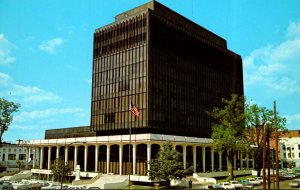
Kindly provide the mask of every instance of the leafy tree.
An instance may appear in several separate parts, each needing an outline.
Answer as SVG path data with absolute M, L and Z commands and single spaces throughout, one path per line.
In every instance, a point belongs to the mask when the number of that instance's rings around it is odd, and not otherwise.
M 214 107 L 211 112 L 207 112 L 214 120 L 212 128 L 213 147 L 217 150 L 225 151 L 228 162 L 227 166 L 229 174 L 229 179 L 234 179 L 233 170 L 233 159 L 236 152 L 244 148 L 245 145 L 243 135 L 245 121 L 244 108 L 244 97 L 236 94 L 231 94 L 231 100 L 222 99 L 223 107 Z
M 63 181 L 64 177 L 68 175 L 70 173 L 71 169 L 67 163 L 63 163 L 65 162 L 60 158 L 62 157 L 60 157 L 56 159 L 54 163 L 51 167 L 51 169 L 53 176 L 54 180 Z
M 181 162 L 182 154 L 174 149 L 173 149 L 171 144 L 169 143 L 168 143 L 163 145 L 156 156 L 156 159 L 151 160 L 150 163 L 149 177 L 150 180 L 165 180 L 167 183 L 167 188 L 171 187 L 170 186 L 170 181 L 173 179 L 177 179 L 177 178 L 181 179 L 191 174 L 192 172 L 192 167 L 190 167 L 186 169 L 183 168 L 183 163 Z
M 2 142 L 2 137 L 4 133 L 8 128 L 8 127 L 11 123 L 13 119 L 13 115 L 12 114 L 13 112 L 17 112 L 20 106 L 21 105 L 13 102 L 11 102 L 3 98 L 0 98 L 0 145 Z
M 20 172 L 22 169 L 25 169 L 25 165 L 24 161 L 17 160 L 17 162 L 16 162 L 18 166 Z
M 246 128 L 244 132 L 244 135 L 247 140 L 248 144 L 247 148 L 248 147 L 252 146 L 250 145 L 254 145 L 258 148 L 252 149 L 249 150 L 253 152 L 254 152 L 255 160 L 255 169 L 259 171 L 262 169 L 262 162 L 263 142 L 265 135 L 266 137 L 271 139 L 275 139 L 275 133 L 274 116 L 274 112 L 264 107 L 260 107 L 256 104 L 252 104 L 248 103 L 247 102 L 245 111 L 246 121 Z M 276 117 L 277 123 L 276 121 L 277 130 L 279 134 L 279 136 L 285 133 L 287 130 L 285 126 L 286 122 L 286 118 L 280 116 L 278 112 L 276 113 Z M 264 126 L 267 126 L 266 134 L 264 134 Z

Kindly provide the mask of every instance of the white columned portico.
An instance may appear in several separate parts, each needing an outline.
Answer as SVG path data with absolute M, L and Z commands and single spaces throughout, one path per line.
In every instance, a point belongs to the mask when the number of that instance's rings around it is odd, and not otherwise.
M 203 172 L 207 171 L 206 170 L 205 166 L 206 164 L 205 157 L 206 157 L 205 153 L 206 155 L 206 149 L 205 151 L 206 147 L 204 145 L 202 148 L 202 162 Z
M 211 148 L 211 171 L 213 172 L 215 170 L 214 165 L 215 165 L 214 162 L 214 156 L 215 150 L 212 146 Z
M 87 167 L 88 153 L 88 145 L 85 145 L 84 148 L 84 171 L 87 171 Z
M 49 146 L 48 149 L 48 165 L 47 169 L 50 170 L 51 166 L 51 148 L 53 147 Z
M 147 170 L 150 170 L 150 166 L 151 156 L 151 145 L 149 142 L 147 145 Z
M 40 150 L 40 169 L 43 169 L 43 165 L 44 155 L 44 147 L 41 147 Z
M 133 154 L 133 175 L 137 174 L 136 173 L 136 144 L 133 144 L 133 152 L 132 150 Z
M 119 146 L 119 175 L 122 175 L 122 170 L 123 156 L 123 146 L 121 143 Z
M 186 154 L 187 154 L 186 150 L 187 146 L 185 145 L 181 146 L 183 147 L 183 168 L 186 169 Z
M 96 143 L 95 146 L 95 172 L 98 172 L 98 164 L 99 154 L 98 156 L 99 152 L 99 147 Z
M 197 156 L 196 158 L 197 151 L 197 147 L 195 146 L 193 146 L 193 169 L 195 173 L 196 171 L 196 160 Z
M 107 144 L 107 156 L 106 154 L 107 159 L 106 157 L 107 163 L 106 167 L 107 173 L 108 174 L 109 174 L 110 166 L 109 168 L 110 162 L 110 146 L 111 145 Z
M 74 145 L 74 171 L 76 171 L 77 164 L 78 154 L 78 146 L 76 145 Z
M 222 171 L 222 151 L 220 151 L 218 152 L 219 156 L 219 171 Z

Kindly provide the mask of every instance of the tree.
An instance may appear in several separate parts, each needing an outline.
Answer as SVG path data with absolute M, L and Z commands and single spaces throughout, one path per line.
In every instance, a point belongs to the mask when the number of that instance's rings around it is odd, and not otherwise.
M 174 149 L 173 149 L 171 144 L 169 143 L 168 143 L 163 145 L 156 156 L 156 159 L 151 160 L 150 163 L 149 177 L 150 180 L 165 180 L 167 183 L 167 188 L 171 187 L 170 186 L 170 181 L 173 179 L 177 179 L 177 178 L 181 179 L 186 176 L 192 174 L 192 167 L 190 167 L 186 169 L 183 168 L 183 163 L 181 162 L 182 154 Z
M 53 176 L 54 180 L 56 180 L 63 181 L 64 177 L 70 173 L 71 169 L 67 163 L 63 163 L 65 162 L 60 158 L 62 157 L 60 157 L 56 159 L 54 163 L 51 167 L 51 169 Z
M 260 170 L 262 169 L 262 163 L 263 141 L 265 136 L 267 136 L 267 141 L 270 139 L 275 139 L 275 133 L 274 116 L 274 112 L 264 107 L 260 107 L 256 104 L 247 103 L 245 111 L 246 121 L 246 128 L 244 132 L 244 135 L 248 143 L 248 147 L 254 144 L 257 148 L 253 149 L 255 161 L 255 170 L 259 171 L 258 175 L 260 175 Z M 285 133 L 287 130 L 285 126 L 286 122 L 286 118 L 280 116 L 278 112 L 276 112 L 276 118 L 277 122 L 276 123 L 278 133 L 279 131 L 279 136 Z M 267 126 L 266 134 L 264 134 L 264 126 Z
M 13 102 L 11 102 L 3 98 L 0 98 L 0 145 L 2 142 L 2 137 L 4 133 L 8 128 L 8 127 L 11 123 L 13 119 L 13 115 L 12 114 L 13 112 L 17 112 L 20 106 L 21 105 Z
M 236 94 L 231 94 L 231 100 L 222 99 L 223 107 L 214 107 L 211 112 L 207 112 L 214 120 L 212 127 L 213 148 L 220 151 L 225 151 L 228 162 L 227 168 L 229 173 L 229 179 L 234 179 L 233 170 L 233 159 L 236 152 L 244 148 L 245 145 L 243 135 L 245 121 L 244 108 L 244 97 Z

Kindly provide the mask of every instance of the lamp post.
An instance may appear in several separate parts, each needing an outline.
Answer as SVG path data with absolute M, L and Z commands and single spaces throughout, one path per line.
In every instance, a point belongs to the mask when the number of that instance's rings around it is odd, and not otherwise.
M 69 144 L 67 145 L 65 142 L 65 146 L 64 153 L 62 159 L 63 165 L 62 169 L 61 182 L 61 188 L 59 189 L 63 189 L 63 181 L 65 173 L 65 163 L 66 165 L 67 161 L 65 161 L 65 155 L 67 150 L 68 152 L 68 147 L 69 147 L 73 144 L 78 143 L 82 144 L 86 142 L 74 141 L 76 142 L 72 142 Z

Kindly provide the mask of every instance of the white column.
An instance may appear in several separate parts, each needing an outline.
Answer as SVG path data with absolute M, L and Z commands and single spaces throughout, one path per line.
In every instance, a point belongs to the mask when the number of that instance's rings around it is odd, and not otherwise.
M 211 147 L 211 171 L 213 172 L 215 169 L 214 164 L 215 166 L 214 161 L 214 155 L 215 151 L 213 147 Z
M 35 156 L 36 152 L 36 147 L 33 147 L 33 164 L 32 168 L 35 169 L 35 164 L 36 154 Z
M 65 147 L 64 151 L 65 149 L 64 153 L 65 151 L 64 155 L 65 153 L 65 163 L 69 162 L 68 161 L 68 147 Z
M 151 145 L 149 142 L 147 145 L 147 170 L 150 170 L 150 166 L 151 156 Z
M 119 146 L 119 175 L 122 175 L 122 170 L 123 156 L 123 146 L 121 143 Z
M 51 166 L 51 148 L 49 145 L 48 150 L 48 170 L 50 170 Z
M 87 171 L 87 167 L 88 153 L 88 145 L 83 146 L 85 147 L 84 152 L 84 171 Z
M 205 161 L 206 163 L 205 159 L 206 155 L 204 154 L 206 154 L 206 150 L 204 149 L 206 149 L 204 145 L 202 148 L 202 160 L 203 168 L 203 172 L 207 171 L 206 170 L 205 165 L 206 164 Z
M 219 171 L 222 171 L 222 152 L 220 151 L 218 152 L 219 156 Z
M 58 145 L 56 148 L 56 159 L 60 158 L 59 157 L 59 153 L 60 147 Z
M 198 147 L 194 146 L 193 147 L 193 164 L 194 172 L 196 172 L 196 166 L 197 168 L 196 161 L 196 153 L 197 155 L 196 148 Z
M 187 155 L 186 149 L 186 145 L 183 145 L 183 168 L 186 169 L 186 163 L 187 165 L 186 160 L 186 153 Z
M 136 144 L 133 144 L 133 175 L 137 174 L 136 173 Z
M 74 171 L 76 171 L 78 156 L 78 146 L 76 145 L 74 145 Z
M 41 147 L 40 150 L 40 169 L 44 169 L 43 168 L 42 165 L 43 167 L 44 153 L 44 147 Z
M 95 172 L 99 171 L 98 170 L 98 164 L 99 154 L 98 156 L 99 152 L 99 147 L 96 143 L 95 145 Z
M 107 144 L 107 167 L 106 171 L 107 169 L 107 174 L 109 174 L 109 170 L 111 168 L 109 167 L 110 163 L 110 146 L 111 145 Z

